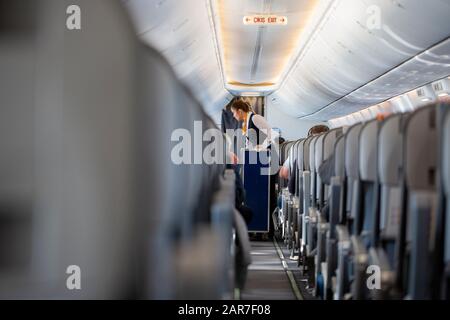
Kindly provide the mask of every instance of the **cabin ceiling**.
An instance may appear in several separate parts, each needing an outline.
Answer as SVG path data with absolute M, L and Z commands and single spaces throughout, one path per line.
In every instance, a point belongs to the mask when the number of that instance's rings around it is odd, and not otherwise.
M 317 0 L 278 1 L 270 0 L 249 0 L 245 1 L 233 0 L 217 0 L 212 2 L 212 8 L 218 15 L 216 30 L 221 44 L 223 69 L 227 88 L 237 94 L 241 91 L 271 91 L 280 80 L 287 66 L 297 47 L 297 41 L 305 28 L 317 4 Z M 263 26 L 255 25 L 243 25 L 243 15 L 249 16 L 258 14 L 273 15 L 287 18 L 288 23 L 284 25 Z
M 450 1 L 445 0 L 208 0 L 123 0 L 124 4 L 130 11 L 138 33 L 142 40 L 158 49 L 169 61 L 182 81 L 189 87 L 210 114 L 218 113 L 234 95 L 256 92 L 269 96 L 275 106 L 293 117 L 326 120 L 351 113 L 415 88 L 427 81 L 450 75 L 449 44 L 445 41 L 450 35 Z M 288 25 L 267 26 L 244 25 L 243 16 L 255 14 L 273 14 L 287 17 Z
M 125 7 L 129 10 L 138 34 L 142 41 L 159 50 L 172 66 L 178 76 L 190 89 L 209 114 L 217 113 L 231 100 L 232 96 L 224 87 L 220 65 L 213 36 L 209 9 L 206 0 L 191 0 L 187 1 L 173 0 L 122 0 Z

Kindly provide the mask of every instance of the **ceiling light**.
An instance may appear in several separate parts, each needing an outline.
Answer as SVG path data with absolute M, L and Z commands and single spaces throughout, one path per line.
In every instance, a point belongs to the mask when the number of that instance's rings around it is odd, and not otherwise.
M 449 93 L 444 92 L 437 95 L 440 97 L 444 97 L 449 95 Z
M 241 87 L 268 87 L 273 86 L 276 84 L 272 82 L 252 83 L 243 83 L 236 81 L 229 81 L 227 84 L 229 85 Z
M 259 92 L 242 92 L 241 91 L 240 96 L 251 96 L 253 97 L 260 96 L 263 94 Z

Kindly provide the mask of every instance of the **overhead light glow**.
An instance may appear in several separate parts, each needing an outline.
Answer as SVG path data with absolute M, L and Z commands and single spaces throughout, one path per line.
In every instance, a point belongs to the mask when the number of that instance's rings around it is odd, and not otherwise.
M 263 95 L 259 92 L 241 92 L 240 95 L 243 96 L 251 96 L 253 97 L 259 96 Z
M 315 29 L 317 17 L 320 17 L 327 6 L 324 5 L 330 1 L 310 0 L 299 6 L 297 11 L 289 11 L 289 14 L 272 14 L 269 9 L 257 12 L 255 8 L 245 11 L 236 19 L 236 8 L 240 8 L 238 0 L 206 0 L 208 4 L 216 49 L 220 62 L 222 76 L 225 88 L 231 92 L 246 91 L 250 87 L 265 87 L 266 91 L 273 91 L 279 88 L 282 76 L 296 53 L 298 46 L 302 46 L 304 41 L 298 39 L 308 38 L 311 31 Z M 257 62 L 261 59 L 267 59 L 257 54 L 255 50 L 240 49 L 240 32 L 244 32 L 243 28 L 248 29 L 254 29 L 260 34 L 258 27 L 268 27 L 283 28 L 285 41 L 277 44 L 277 49 L 282 55 L 260 72 Z M 242 54 L 253 55 L 253 63 L 249 65 L 252 70 L 247 70 L 249 75 L 244 74 L 238 61 L 242 60 Z M 296 20 L 291 20 L 290 14 L 296 14 Z M 268 37 L 263 44 L 267 49 Z M 236 23 L 236 21 L 241 25 L 240 30 Z M 260 39 L 265 39 L 261 35 Z M 266 55 L 271 55 L 268 51 Z M 254 32 L 250 30 L 245 32 Z
M 227 83 L 230 85 L 242 87 L 268 87 L 273 86 L 276 84 L 271 82 L 257 83 L 253 83 L 251 84 L 238 82 L 236 81 L 231 81 Z
M 443 93 L 438 94 L 439 97 L 444 97 L 449 95 L 450 94 L 445 92 Z

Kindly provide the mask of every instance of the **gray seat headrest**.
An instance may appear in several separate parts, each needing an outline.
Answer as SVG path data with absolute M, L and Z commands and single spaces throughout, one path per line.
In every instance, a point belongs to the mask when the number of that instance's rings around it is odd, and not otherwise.
M 335 144 L 334 150 L 335 154 L 335 176 L 340 177 L 344 177 L 345 173 L 345 140 L 344 136 L 340 136 L 337 140 Z
M 337 140 L 342 134 L 342 128 L 338 128 L 330 131 L 325 134 L 325 137 L 323 143 L 323 160 L 327 159 L 331 156 L 334 151 L 335 144 Z
M 448 199 L 450 196 L 450 111 L 447 111 L 445 117 L 443 128 L 443 132 L 442 137 L 443 137 L 442 164 L 443 168 L 442 169 L 443 179 L 445 192 Z
M 349 128 L 345 136 L 345 167 L 346 175 L 350 178 L 355 179 L 359 179 L 359 135 L 362 128 L 363 124 L 359 123 Z
M 305 139 L 302 139 L 299 143 L 297 149 L 298 149 L 297 164 L 297 168 L 302 171 L 304 171 L 304 149 Z
M 403 166 L 402 123 L 403 115 L 399 114 L 388 117 L 380 126 L 378 146 L 378 171 L 380 183 L 385 185 L 396 186 L 400 185 L 401 171 Z
M 304 161 L 303 166 L 304 164 L 303 170 L 305 171 L 309 171 L 310 169 L 310 148 L 311 142 L 313 138 L 311 137 L 309 137 L 305 140 L 303 149 Z
M 359 146 L 359 160 L 360 178 L 364 181 L 371 181 L 373 182 L 377 180 L 377 149 L 379 120 L 374 120 L 365 124 L 362 128 L 360 133 Z
M 438 142 L 436 119 L 436 106 L 425 107 L 416 111 L 409 116 L 406 121 L 405 132 L 405 159 L 404 157 L 406 180 L 407 186 L 412 190 L 431 190 L 435 188 L 437 180 L 436 174 L 437 164 Z
M 315 146 L 315 169 L 317 173 L 318 171 L 318 170 L 323 161 L 323 146 L 325 135 L 326 134 L 322 134 L 317 138 Z
M 309 156 L 309 164 L 311 173 L 312 173 L 316 171 L 315 162 L 315 155 L 316 143 L 318 139 L 318 136 L 314 136 L 310 143 Z

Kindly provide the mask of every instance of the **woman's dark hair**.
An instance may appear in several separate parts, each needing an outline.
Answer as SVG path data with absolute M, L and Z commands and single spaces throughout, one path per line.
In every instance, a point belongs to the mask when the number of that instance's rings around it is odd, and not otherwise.
M 330 131 L 329 130 L 329 128 L 325 125 L 317 125 L 311 128 L 310 129 L 308 133 L 308 137 L 312 135 L 318 134 L 326 132 Z
M 231 106 L 231 108 L 237 110 L 241 110 L 247 113 L 251 110 L 250 105 L 247 103 L 241 100 L 235 100 Z

